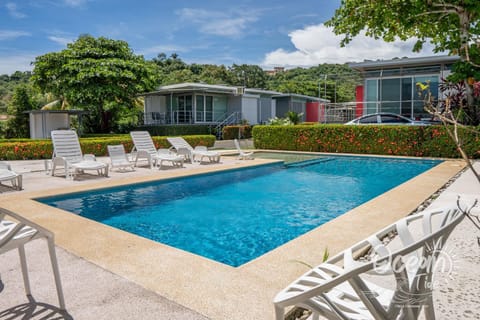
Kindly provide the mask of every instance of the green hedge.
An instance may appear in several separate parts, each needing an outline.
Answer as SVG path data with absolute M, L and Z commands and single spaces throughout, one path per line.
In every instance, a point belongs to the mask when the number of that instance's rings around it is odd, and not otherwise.
M 225 140 L 231 140 L 236 138 L 247 139 L 251 138 L 252 136 L 252 126 L 248 125 L 233 125 L 231 126 L 227 126 L 223 127 L 222 132 L 222 138 Z
M 457 158 L 460 156 L 455 145 L 450 138 L 443 126 L 358 126 L 336 125 L 299 125 L 295 126 L 255 126 L 253 130 L 254 143 L 256 148 L 264 149 L 342 153 L 390 155 L 409 156 Z M 459 135 L 463 142 L 463 148 L 471 158 L 480 158 L 480 135 L 464 129 L 459 129 Z
M 0 141 L 0 160 L 16 160 L 39 159 L 50 159 L 52 156 L 52 144 L 50 140 L 33 140 L 21 139 L 20 141 L 14 140 L 4 140 Z M 84 154 L 93 154 L 97 156 L 108 156 L 107 145 L 123 144 L 126 152 L 130 152 L 133 148 L 133 144 L 129 135 L 117 137 L 115 135 L 111 137 L 106 136 L 102 138 L 80 138 L 81 147 Z M 192 146 L 203 145 L 211 148 L 215 142 L 215 137 L 211 135 L 193 135 L 191 136 L 183 136 Z M 169 148 L 170 145 L 164 136 L 153 136 L 152 138 L 157 148 Z
M 207 125 L 157 125 L 153 126 L 141 126 L 136 128 L 135 130 L 138 131 L 142 130 L 147 131 L 153 136 L 173 136 L 196 135 L 200 135 L 213 134 L 211 126 Z

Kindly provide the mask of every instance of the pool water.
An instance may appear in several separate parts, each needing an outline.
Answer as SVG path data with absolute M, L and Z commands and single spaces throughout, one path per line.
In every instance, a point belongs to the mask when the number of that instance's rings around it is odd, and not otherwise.
M 38 199 L 40 202 L 72 212 L 93 220 L 235 267 L 243 264 L 327 222 L 427 170 L 440 162 L 433 161 L 354 157 L 333 157 L 327 161 L 311 162 L 306 166 L 286 167 L 278 164 L 146 183 Z

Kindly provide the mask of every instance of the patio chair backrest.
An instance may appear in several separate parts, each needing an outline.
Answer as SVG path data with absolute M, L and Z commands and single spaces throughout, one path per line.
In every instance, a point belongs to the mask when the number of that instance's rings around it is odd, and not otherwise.
M 307 272 L 279 293 L 274 300 L 277 319 L 282 319 L 286 307 L 295 305 L 306 308 L 327 317 L 348 319 L 360 316 L 366 319 L 396 319 L 399 314 L 409 319 L 416 319 L 423 307 L 427 319 L 434 319 L 434 312 L 431 288 L 434 266 L 449 235 L 465 216 L 458 208 L 446 208 L 425 211 L 402 219 L 340 253 Z M 390 290 L 368 282 L 363 277 L 366 273 L 378 275 L 393 275 L 397 285 L 389 296 L 381 293 Z M 397 248 L 390 250 L 382 241 L 388 234 L 397 233 L 401 243 L 396 243 Z M 353 258 L 368 247 L 372 249 L 373 254 L 369 260 L 363 261 Z
M 51 136 L 53 147 L 53 157 L 58 157 L 65 158 L 67 162 L 72 163 L 79 162 L 83 160 L 83 155 L 77 134 L 74 130 L 55 130 L 51 132 Z
M 180 137 L 167 137 L 167 141 L 171 144 L 174 149 L 179 150 L 180 148 L 184 148 L 190 151 L 191 151 L 195 150 L 193 148 L 184 138 Z
M 128 162 L 128 159 L 125 152 L 124 146 L 121 144 L 119 145 L 108 145 L 107 147 L 108 153 L 112 163 L 113 166 L 117 163 L 121 163 Z
M 149 132 L 147 131 L 131 131 L 130 134 L 134 144 L 134 150 L 132 151 L 144 151 L 150 154 L 154 154 L 158 151 L 157 150 L 151 137 Z

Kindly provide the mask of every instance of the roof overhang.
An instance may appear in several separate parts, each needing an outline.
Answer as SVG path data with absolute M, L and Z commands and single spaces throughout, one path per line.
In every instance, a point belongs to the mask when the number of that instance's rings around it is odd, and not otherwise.
M 423 66 L 443 64 L 448 64 L 456 62 L 460 60 L 460 56 L 447 56 L 443 55 L 441 56 L 434 56 L 414 58 L 400 58 L 388 60 L 366 61 L 359 63 L 350 63 L 349 66 L 353 69 L 358 71 L 362 71 L 378 69 L 382 69 L 404 67 L 408 67 Z
M 55 114 L 59 114 L 78 115 L 87 114 L 90 112 L 83 110 L 74 109 L 68 110 L 44 110 L 38 109 L 40 110 L 32 110 L 26 111 L 23 113 L 42 114 L 46 114 L 51 113 Z
M 327 103 L 331 102 L 329 101 L 331 100 L 316 97 L 304 95 L 296 94 L 279 94 L 272 97 L 273 98 L 280 98 L 289 97 L 302 99 L 306 100 L 315 101 Z

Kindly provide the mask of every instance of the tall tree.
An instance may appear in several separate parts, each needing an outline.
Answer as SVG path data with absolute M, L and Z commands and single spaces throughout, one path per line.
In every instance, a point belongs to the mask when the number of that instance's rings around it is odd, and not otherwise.
M 462 59 L 454 67 L 455 74 L 451 79 L 473 79 L 467 82 L 467 107 L 465 111 L 469 113 L 473 123 L 478 124 L 480 120 L 478 101 L 474 101 L 473 88 L 473 82 L 480 80 L 480 1 L 476 0 L 374 0 L 370 1 L 358 0 L 342 0 L 340 8 L 336 10 L 334 17 L 325 24 L 333 27 L 336 34 L 343 34 L 342 46 L 346 44 L 363 31 L 369 36 L 387 41 L 393 41 L 397 38 L 404 40 L 414 37 L 418 39 L 413 49 L 415 51 L 421 50 L 423 44 L 428 41 L 433 44 L 435 52 L 447 52 L 453 55 L 459 55 Z
M 249 65 L 245 64 L 239 65 L 234 64 L 229 68 L 230 78 L 230 84 L 238 86 L 244 86 L 250 88 L 255 88 L 262 89 L 266 87 L 267 81 L 267 75 L 259 66 L 255 65 Z
M 12 98 L 10 106 L 8 108 L 8 113 L 13 117 L 8 120 L 5 134 L 7 138 L 29 138 L 29 115 L 24 112 L 36 109 L 29 95 L 28 89 L 26 85 L 22 85 L 17 87 L 16 87 Z
M 136 95 L 141 92 L 153 90 L 156 86 L 158 81 L 157 67 L 154 63 L 145 61 L 143 57 L 134 55 L 127 42 L 109 39 L 103 37 L 95 38 L 89 35 L 82 35 L 73 43 L 68 44 L 66 49 L 59 52 L 49 53 L 35 58 L 32 80 L 44 92 L 50 92 L 57 96 L 64 97 L 71 106 L 89 111 L 89 116 L 87 117 L 88 129 L 94 132 L 109 132 L 112 127 L 112 121 L 117 120 L 123 108 L 133 108 Z

